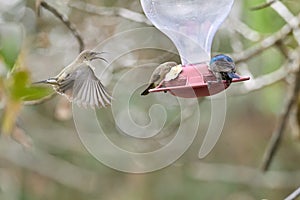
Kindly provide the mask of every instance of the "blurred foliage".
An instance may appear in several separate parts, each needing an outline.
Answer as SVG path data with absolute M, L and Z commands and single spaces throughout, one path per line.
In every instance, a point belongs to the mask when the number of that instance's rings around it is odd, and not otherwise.
M 19 38 L 15 38 L 13 35 L 7 34 L 5 38 L 2 34 L 0 38 L 1 40 L 1 48 L 0 55 L 1 55 L 4 62 L 5 62 L 8 69 L 8 70 L 12 70 L 12 69 L 17 58 L 19 52 L 20 44 L 17 42 Z
M 46 96 L 50 95 L 52 90 L 48 88 L 43 87 L 39 86 L 31 86 L 30 84 L 29 75 L 28 71 L 18 71 L 12 74 L 11 80 L 7 80 L 10 82 L 8 87 L 8 91 L 10 91 L 10 95 L 12 99 L 18 101 L 18 100 L 25 101 L 29 101 L 38 100 Z
M 2 59 L 2 64 L 7 68 L 7 72 L 0 77 L 1 82 L 0 86 L 1 96 L 2 100 L 6 101 L 6 104 L 4 110 L 2 126 L 1 131 L 4 135 L 9 135 L 13 130 L 22 106 L 22 101 L 29 101 L 38 100 L 52 93 L 48 88 L 36 86 L 31 86 L 30 76 L 30 72 L 26 69 L 24 61 L 20 52 L 22 47 L 23 38 L 21 26 L 15 24 L 9 23 L 7 24 L 2 24 L 0 31 L 0 56 Z
M 296 108 L 297 112 L 296 116 L 298 117 L 296 117 L 298 125 L 299 127 L 300 125 L 300 100 L 298 100 L 297 110 Z
M 6 100 L 5 111 L 3 116 L 2 129 L 2 133 L 6 135 L 11 133 L 14 127 L 18 117 L 20 111 L 22 106 L 22 102 L 29 101 L 38 100 L 47 96 L 53 92 L 48 88 L 37 86 L 30 86 L 29 72 L 25 70 L 21 70 L 15 69 L 13 72 L 9 73 L 6 79 L 3 76 L 1 79 L 0 90 L 4 91 L 1 97 Z
M 269 7 L 261 10 L 256 11 L 252 11 L 248 8 L 254 7 L 253 6 L 261 4 L 265 2 L 266 1 L 260 0 L 253 0 L 251 1 L 247 0 L 249 1 L 244 1 L 244 13 L 242 19 L 252 28 L 262 33 L 272 33 L 280 29 L 284 24 L 284 20 L 274 11 L 270 8 Z

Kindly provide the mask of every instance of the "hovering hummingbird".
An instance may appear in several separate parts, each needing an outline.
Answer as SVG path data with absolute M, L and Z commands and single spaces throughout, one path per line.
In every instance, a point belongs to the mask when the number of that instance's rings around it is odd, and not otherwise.
M 217 78 L 217 82 L 222 82 L 222 80 L 226 80 L 226 82 L 231 83 L 232 79 L 235 78 L 241 78 L 235 73 L 236 71 L 236 67 L 233 60 L 228 56 L 223 54 L 219 54 L 219 55 L 214 56 L 211 60 L 209 64 L 209 68 L 215 76 Z
M 69 101 L 75 102 L 80 105 L 95 107 L 104 107 L 111 104 L 111 100 L 112 98 L 105 88 L 101 82 L 96 76 L 90 62 L 96 59 L 100 59 L 106 61 L 103 57 L 99 56 L 104 52 L 96 52 L 88 50 L 83 50 L 72 63 L 67 66 L 56 76 L 52 78 L 45 80 L 33 83 L 34 84 L 48 84 L 53 86 L 54 90 L 58 93 L 67 97 Z
M 177 66 L 177 63 L 175 62 L 166 62 L 164 63 L 159 65 L 154 71 L 151 76 L 148 87 L 141 93 L 141 95 L 145 95 L 149 94 L 149 90 L 154 88 L 158 86 L 165 78 L 167 74 L 171 71 L 172 67 Z

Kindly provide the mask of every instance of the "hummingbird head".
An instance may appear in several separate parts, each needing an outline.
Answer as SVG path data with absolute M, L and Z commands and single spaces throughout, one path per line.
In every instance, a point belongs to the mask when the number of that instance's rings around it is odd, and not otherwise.
M 83 51 L 82 51 L 79 55 L 77 59 L 78 62 L 89 62 L 96 59 L 100 59 L 106 62 L 108 61 L 99 55 L 101 55 L 102 54 L 106 52 L 97 52 L 89 50 L 85 50 Z
M 228 56 L 223 54 L 219 54 L 215 56 L 211 59 L 210 64 L 211 66 L 211 64 L 216 62 L 219 61 L 224 61 L 229 63 L 233 63 L 234 61 Z
M 167 62 L 160 65 L 161 67 L 162 65 L 162 74 L 164 74 L 168 73 L 171 69 L 173 67 L 177 65 L 177 63 L 175 62 Z

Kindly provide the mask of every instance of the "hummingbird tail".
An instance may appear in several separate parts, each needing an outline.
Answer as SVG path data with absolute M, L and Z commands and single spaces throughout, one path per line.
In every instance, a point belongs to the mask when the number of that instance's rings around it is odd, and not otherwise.
M 150 93 L 149 90 L 155 87 L 154 83 L 152 83 L 140 94 L 143 96 L 148 95 Z

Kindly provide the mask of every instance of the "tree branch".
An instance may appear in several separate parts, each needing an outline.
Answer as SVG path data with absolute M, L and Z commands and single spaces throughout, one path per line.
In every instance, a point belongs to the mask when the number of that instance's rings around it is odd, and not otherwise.
M 126 19 L 133 21 L 133 22 L 144 23 L 148 25 L 153 26 L 153 25 L 145 16 L 145 15 L 138 13 L 128 9 L 116 7 L 101 7 L 97 6 L 87 3 L 85 3 L 81 1 L 77 1 L 75 2 L 70 2 L 68 5 L 72 8 L 89 13 L 98 15 L 111 16 L 119 16 Z
M 296 22 L 293 28 L 290 24 L 288 24 L 284 25 L 279 31 L 268 37 L 264 39 L 259 43 L 239 53 L 236 53 L 231 56 L 235 59 L 235 63 L 238 63 L 243 62 L 249 59 L 267 49 L 273 46 L 279 41 L 283 40 L 290 34 L 291 34 L 295 27 L 299 27 L 300 23 L 300 13 L 297 17 L 293 18 Z
M 97 177 L 97 173 L 89 170 L 83 169 L 68 162 L 51 155 L 44 152 L 40 149 L 32 149 L 27 151 L 22 148 L 16 143 L 11 140 L 4 140 L 4 138 L 1 138 L 0 143 L 0 160 L 4 160 L 9 161 L 16 165 L 38 173 L 68 187 L 75 189 L 81 192 L 88 193 L 97 191 L 100 183 Z
M 256 42 L 259 40 L 260 40 L 260 34 L 256 31 L 252 29 L 246 24 L 244 23 L 240 20 L 233 17 L 230 17 L 228 21 L 226 19 L 225 23 L 229 26 L 235 31 L 240 34 L 245 38 L 251 41 Z
M 262 163 L 262 167 L 261 167 L 263 171 L 267 171 L 268 170 L 272 160 L 280 144 L 281 140 L 283 134 L 288 121 L 289 116 L 292 110 L 293 105 L 297 102 L 299 94 L 300 88 L 300 71 L 299 68 L 296 74 L 296 79 L 294 82 L 292 93 L 288 99 L 282 115 L 275 130 L 272 135 L 271 139 L 266 150 L 264 154 Z
M 69 21 L 68 17 L 60 13 L 52 6 L 46 2 L 42 0 L 40 1 L 36 1 L 39 2 L 36 6 L 37 6 L 37 12 L 39 16 L 39 12 L 40 6 L 41 6 L 46 9 L 52 13 L 59 19 L 63 22 L 72 33 L 77 40 L 79 44 L 79 52 L 83 51 L 85 47 L 84 44 L 83 40 L 77 29 L 74 24 Z
M 244 185 L 248 186 L 252 188 L 265 188 L 274 189 L 293 189 L 299 186 L 300 182 L 300 171 L 282 171 L 278 170 L 274 171 L 270 171 L 266 174 L 262 174 L 262 172 L 256 168 L 240 165 L 234 165 L 217 163 L 195 162 L 188 166 L 188 176 L 193 179 L 199 181 L 211 182 L 215 183 L 217 182 Z
M 256 91 L 276 83 L 284 79 L 285 79 L 286 75 L 289 74 L 289 73 L 286 68 L 287 67 L 280 67 L 279 69 L 275 71 L 265 75 L 263 75 L 251 80 L 251 82 L 247 83 L 245 83 L 239 90 L 232 93 L 236 94 L 248 94 L 248 93 Z
M 27 101 L 23 102 L 23 105 L 38 105 L 43 103 L 55 97 L 57 94 L 58 93 L 54 92 L 53 93 L 47 96 L 37 100 L 33 101 Z
M 254 11 L 266 8 L 270 6 L 277 1 L 280 1 L 278 0 L 271 0 L 267 2 L 253 7 L 251 8 L 249 9 L 253 11 Z
M 300 187 L 298 188 L 292 193 L 287 197 L 283 200 L 294 200 L 298 197 L 300 196 Z
M 291 74 L 295 73 L 298 71 L 299 67 L 298 57 L 297 52 L 299 51 L 297 48 L 297 50 L 286 52 L 288 57 L 287 60 L 289 60 L 278 69 L 270 73 L 263 75 L 260 76 L 256 78 L 252 78 L 250 82 L 246 82 L 234 90 L 232 90 L 231 94 L 236 95 L 245 94 L 262 89 L 263 88 L 269 86 L 278 82 L 282 80 L 286 79 L 287 76 L 291 76 Z
M 298 44 L 300 45 L 300 36 L 299 21 L 300 19 L 296 18 L 294 15 L 282 2 L 278 1 L 276 3 L 271 6 L 275 12 L 283 18 L 286 22 L 288 24 L 293 28 L 293 35 Z

